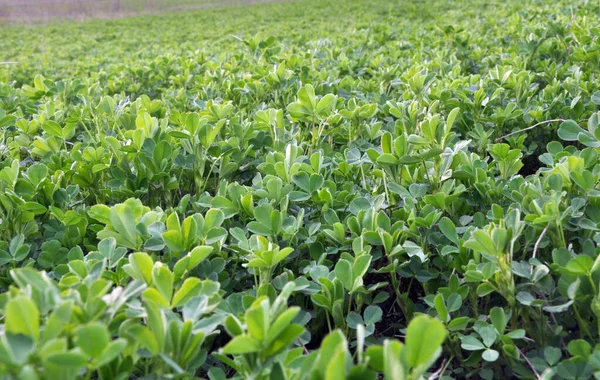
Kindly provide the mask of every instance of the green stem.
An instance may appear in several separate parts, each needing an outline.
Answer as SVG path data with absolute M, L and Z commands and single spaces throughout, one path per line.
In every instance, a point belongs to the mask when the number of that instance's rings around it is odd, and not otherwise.
M 566 248 L 566 242 L 563 228 L 562 227 L 562 223 L 561 225 L 560 220 L 557 220 L 557 227 L 559 234 L 560 243 L 562 248 Z
M 573 305 L 573 309 L 574 309 L 577 321 L 580 328 L 591 340 L 595 340 L 594 339 L 587 326 L 589 324 L 588 323 L 583 321 L 576 305 Z
M 431 187 L 432 187 L 433 189 L 434 185 L 428 173 L 427 166 L 426 167 L 426 163 L 423 159 L 422 163 L 423 163 L 424 172 Z
M 349 301 L 347 315 L 347 316 L 349 315 L 351 311 L 352 299 L 352 293 L 351 295 L 350 293 L 349 298 L 350 296 Z
M 592 277 L 591 273 L 587 275 L 587 279 L 588 278 L 591 285 L 594 291 L 594 294 L 598 294 L 598 291 L 594 281 Z
M 387 200 L 387 202 L 389 205 L 391 201 L 390 196 L 388 190 L 386 176 L 385 171 L 382 171 L 383 175 L 384 188 Z
M 352 293 L 349 294 L 349 298 L 347 314 L 346 316 L 348 317 L 351 311 L 352 299 Z M 346 330 L 345 328 L 346 334 L 347 337 L 349 332 L 349 327 L 347 323 L 346 326 Z
M 475 291 L 470 291 L 469 293 L 471 296 L 471 302 L 473 310 L 474 316 L 476 319 L 478 315 L 478 302 L 477 295 Z
M 408 324 L 408 315 L 406 310 L 402 299 L 402 295 L 399 288 L 400 284 L 396 277 L 394 269 L 394 273 L 391 274 L 392 284 L 396 297 L 396 303 L 400 308 Z

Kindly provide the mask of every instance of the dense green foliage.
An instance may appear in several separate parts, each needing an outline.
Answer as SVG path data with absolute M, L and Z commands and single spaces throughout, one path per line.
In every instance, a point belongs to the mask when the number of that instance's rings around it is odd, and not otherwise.
M 583 379 L 600 376 L 600 186 L 600 82 L 600 26 L 596 2 L 394 2 L 379 0 L 306 1 L 104 21 L 6 27 L 0 30 L 2 60 L 20 63 L 0 66 L 0 373 L 9 379 L 144 378 L 344 379 L 505 378 Z

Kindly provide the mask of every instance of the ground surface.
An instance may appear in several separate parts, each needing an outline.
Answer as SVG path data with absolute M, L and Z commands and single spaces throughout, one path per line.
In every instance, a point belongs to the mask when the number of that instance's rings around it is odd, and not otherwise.
M 473 1 L 307 0 L 163 12 L 166 2 L 156 1 L 153 14 L 103 19 L 94 9 L 75 22 L 57 16 L 42 22 L 18 22 L 0 27 L 0 130 L 0 377 L 10 379 L 285 379 L 294 380 L 391 379 L 600 379 L 600 113 L 600 9 L 596 1 Z M 142 11 L 134 0 L 115 6 L 114 15 L 125 16 Z M 177 0 L 176 7 L 213 5 Z
M 135 15 L 199 9 L 217 8 L 274 2 L 274 0 L 151 0 L 23 0 L 19 1 L 11 0 L 0 0 L 0 22 L 21 23 L 34 23 L 49 22 L 64 19 L 80 20 L 96 18 L 115 18 L 130 17 Z

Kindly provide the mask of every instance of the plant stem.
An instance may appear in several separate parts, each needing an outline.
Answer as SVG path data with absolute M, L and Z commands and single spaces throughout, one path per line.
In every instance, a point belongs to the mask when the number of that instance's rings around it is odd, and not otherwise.
M 587 276 L 592 287 L 595 295 L 598 294 L 598 291 L 594 281 L 592 277 L 591 273 L 587 275 Z
M 516 131 L 500 137 L 496 139 L 496 143 L 506 138 L 519 133 L 533 129 L 538 126 L 555 122 L 564 122 L 564 119 L 551 119 L 553 120 L 548 120 L 540 122 L 532 126 Z
M 349 294 L 349 299 L 347 312 L 346 317 L 348 317 L 351 311 L 352 299 L 352 293 Z M 346 330 L 346 335 L 348 335 L 349 329 L 349 327 L 347 323 L 346 322 L 346 327 L 345 332 Z
M 594 339 L 587 326 L 588 324 L 587 322 L 583 321 L 576 305 L 573 305 L 573 310 L 574 308 L 576 318 L 579 326 L 582 331 L 583 332 L 593 341 Z

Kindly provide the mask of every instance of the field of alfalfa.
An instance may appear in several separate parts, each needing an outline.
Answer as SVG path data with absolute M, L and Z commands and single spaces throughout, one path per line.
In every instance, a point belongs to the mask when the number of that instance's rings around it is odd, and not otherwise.
M 0 375 L 4 379 L 253 379 L 257 380 L 428 379 L 583 379 L 600 378 L 600 39 L 599 4 L 593 1 L 341 0 L 303 0 L 76 22 L 58 18 L 45 23 L 8 22 L 0 27 L 0 62 L 0 83 Z

